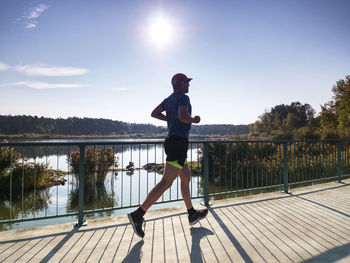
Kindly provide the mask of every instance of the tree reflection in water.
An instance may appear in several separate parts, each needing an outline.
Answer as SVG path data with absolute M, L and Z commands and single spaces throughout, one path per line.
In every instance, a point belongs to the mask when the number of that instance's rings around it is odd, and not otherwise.
M 0 220 L 9 220 L 11 215 L 11 219 L 14 219 L 38 216 L 39 214 L 43 214 L 48 207 L 49 202 L 50 198 L 49 190 L 45 189 L 41 190 L 27 190 L 23 192 L 23 200 L 22 197 L 22 192 L 18 191 L 14 191 L 12 194 L 12 204 L 10 201 L 10 192 L 0 192 Z M 0 223 L 0 231 L 9 229 L 13 228 L 10 226 L 6 226 Z
M 105 208 L 109 208 L 113 206 L 114 200 L 113 195 L 107 191 L 104 184 L 92 184 L 88 183 L 84 185 L 84 210 L 89 210 Z M 71 193 L 68 201 L 67 208 L 67 212 L 74 212 L 78 210 L 79 200 L 79 185 Z M 101 213 L 100 215 L 109 216 L 114 212 L 110 210 L 111 211 L 106 211 Z M 89 213 L 85 216 L 89 217 Z
M 112 194 L 108 193 L 105 187 L 105 181 L 107 174 L 109 168 L 113 166 L 118 167 L 118 157 L 115 156 L 112 148 L 104 148 L 100 149 L 90 148 L 85 150 L 85 164 L 84 171 L 85 169 L 84 190 L 84 210 L 89 210 L 112 207 L 114 202 Z M 71 153 L 67 161 L 71 166 L 77 183 L 79 180 L 79 170 L 80 152 L 76 151 Z M 77 211 L 79 203 L 79 185 L 76 185 L 76 188 L 71 192 L 67 206 L 67 212 Z M 113 211 L 105 211 L 103 215 L 111 215 Z

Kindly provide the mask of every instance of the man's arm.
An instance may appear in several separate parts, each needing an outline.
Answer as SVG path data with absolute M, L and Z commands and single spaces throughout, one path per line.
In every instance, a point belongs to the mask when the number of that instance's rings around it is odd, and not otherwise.
M 179 106 L 178 109 L 178 118 L 180 122 L 187 123 L 198 123 L 200 122 L 200 118 L 199 116 L 191 117 L 188 111 L 188 107 L 184 106 Z
M 152 111 L 151 116 L 154 118 L 161 120 L 166 121 L 166 115 L 165 115 L 162 113 L 164 110 L 162 106 L 160 105 L 162 104 L 159 105 Z

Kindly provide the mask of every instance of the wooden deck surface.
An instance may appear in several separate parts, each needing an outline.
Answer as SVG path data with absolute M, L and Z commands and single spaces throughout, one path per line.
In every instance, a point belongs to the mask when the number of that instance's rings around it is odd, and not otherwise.
M 145 239 L 141 239 L 135 235 L 126 215 L 88 221 L 88 225 L 75 229 L 71 223 L 27 229 L 0 232 L 0 262 L 194 262 L 350 262 L 350 178 L 339 184 L 335 182 L 293 189 L 291 195 L 277 192 L 217 201 L 213 203 L 206 218 L 193 227 L 189 226 L 185 207 L 180 207 L 149 211 L 146 215 Z M 200 208 L 199 204 L 194 208 Z

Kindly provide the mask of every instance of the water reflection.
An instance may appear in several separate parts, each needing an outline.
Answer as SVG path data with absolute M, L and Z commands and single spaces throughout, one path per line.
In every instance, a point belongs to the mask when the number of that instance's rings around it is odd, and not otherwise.
M 110 208 L 114 206 L 114 198 L 113 193 L 109 193 L 106 189 L 105 185 L 97 184 L 84 184 L 84 210 L 90 210 L 106 208 Z M 68 201 L 67 208 L 68 212 L 72 212 L 77 211 L 79 203 L 79 187 L 76 187 L 71 193 Z M 102 215 L 110 216 L 113 211 L 105 211 Z M 86 215 L 89 217 L 89 214 Z
M 73 152 L 79 150 L 79 146 L 34 146 L 36 147 L 30 146 L 23 147 L 21 146 L 17 146 L 13 148 L 17 152 L 21 153 L 24 158 L 42 158 L 46 156 L 55 155 L 59 156 L 64 155 L 69 155 Z M 145 144 L 123 145 L 90 145 L 86 146 L 86 149 L 92 149 L 99 150 L 108 148 L 112 148 L 116 154 L 120 154 L 131 151 L 145 151 L 154 152 L 155 147 L 158 150 L 163 148 L 163 144 L 159 143 L 157 144 Z
M 0 192 L 0 220 L 18 219 L 19 218 L 34 217 L 45 212 L 48 208 L 50 201 L 51 196 L 47 188 L 42 190 L 33 190 L 21 192 L 22 191 L 13 191 L 11 198 L 9 192 Z M 8 227 L 0 223 L 0 230 L 6 230 L 12 227 L 10 226 Z

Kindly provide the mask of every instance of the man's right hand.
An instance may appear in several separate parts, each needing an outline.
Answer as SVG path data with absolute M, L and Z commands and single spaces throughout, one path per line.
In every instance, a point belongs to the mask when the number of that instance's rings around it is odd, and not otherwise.
M 196 115 L 194 118 L 193 123 L 199 123 L 200 121 L 200 116 Z

